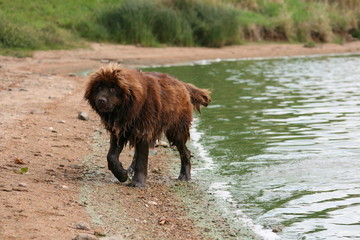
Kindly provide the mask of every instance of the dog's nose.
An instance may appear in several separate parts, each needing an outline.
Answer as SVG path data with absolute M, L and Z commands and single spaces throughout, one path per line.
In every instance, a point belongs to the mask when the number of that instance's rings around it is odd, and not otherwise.
M 97 100 L 99 104 L 104 104 L 102 105 L 106 104 L 107 101 L 106 98 L 102 97 L 98 98 Z

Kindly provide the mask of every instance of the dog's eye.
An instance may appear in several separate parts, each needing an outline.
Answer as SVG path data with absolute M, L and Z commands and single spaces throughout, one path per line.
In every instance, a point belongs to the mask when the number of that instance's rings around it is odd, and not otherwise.
M 115 88 L 111 88 L 108 90 L 112 93 L 115 93 L 116 92 Z

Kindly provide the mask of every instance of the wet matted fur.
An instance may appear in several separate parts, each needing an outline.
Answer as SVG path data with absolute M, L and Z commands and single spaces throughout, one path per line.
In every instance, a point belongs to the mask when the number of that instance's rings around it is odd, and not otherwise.
M 200 111 L 200 106 L 207 106 L 211 100 L 209 90 L 198 88 L 191 84 L 185 83 L 168 74 L 153 72 L 142 72 L 135 69 L 124 68 L 117 65 L 112 64 L 100 69 L 91 75 L 84 97 L 101 118 L 103 124 L 111 136 L 110 147 L 107 157 L 109 168 L 121 183 L 128 179 L 128 173 L 119 161 L 119 156 L 124 146 L 128 143 L 136 148 L 133 161 L 128 171 L 135 173 L 129 186 L 145 186 L 147 173 L 147 163 L 149 146 L 157 140 L 164 133 L 171 145 L 175 145 L 179 151 L 181 160 L 180 180 L 191 180 L 191 174 L 190 153 L 185 144 L 190 137 L 189 130 L 194 109 Z

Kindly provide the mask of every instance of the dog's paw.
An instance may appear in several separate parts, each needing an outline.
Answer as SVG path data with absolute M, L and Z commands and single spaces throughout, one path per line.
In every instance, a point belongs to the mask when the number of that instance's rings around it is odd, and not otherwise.
M 128 174 L 126 173 L 122 174 L 120 174 L 115 177 L 121 182 L 126 182 L 128 179 Z
M 131 187 L 136 187 L 145 188 L 146 184 L 143 182 L 133 181 L 129 183 L 128 186 Z
M 191 176 L 189 175 L 184 174 L 180 174 L 178 178 L 178 180 L 183 181 L 190 181 L 191 180 Z

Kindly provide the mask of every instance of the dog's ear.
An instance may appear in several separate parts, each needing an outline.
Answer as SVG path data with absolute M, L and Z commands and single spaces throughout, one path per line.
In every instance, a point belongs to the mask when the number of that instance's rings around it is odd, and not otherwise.
M 129 80 L 129 76 L 124 72 L 124 69 L 118 68 L 114 68 L 112 72 L 113 75 L 116 80 L 116 85 L 121 89 L 125 96 L 123 97 L 127 98 L 130 97 L 131 93 L 131 88 Z
M 89 82 L 87 84 L 84 95 L 84 99 L 90 102 L 91 100 L 91 95 L 96 84 L 96 80 L 93 75 L 90 78 Z

